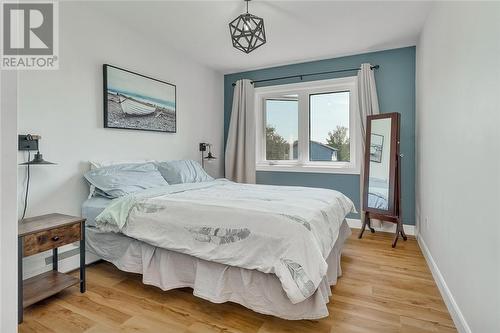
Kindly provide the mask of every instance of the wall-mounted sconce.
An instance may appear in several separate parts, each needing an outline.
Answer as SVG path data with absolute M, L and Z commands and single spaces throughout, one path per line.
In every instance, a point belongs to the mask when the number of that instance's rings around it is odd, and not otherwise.
M 212 145 L 208 143 L 199 143 L 199 150 L 201 153 L 201 159 L 203 169 L 204 167 L 204 160 L 212 160 L 217 158 L 212 154 Z M 205 152 L 208 151 L 207 156 L 205 156 Z
M 43 156 L 40 152 L 39 147 L 39 141 L 41 137 L 37 135 L 26 134 L 28 135 L 18 135 L 18 151 L 28 151 L 28 161 L 18 165 L 27 166 L 27 177 L 25 195 L 23 214 L 21 219 L 24 219 L 25 217 L 28 204 L 28 199 L 30 180 L 30 165 L 55 165 L 56 163 L 49 162 L 44 160 Z M 31 161 L 31 151 L 36 151 L 33 159 Z

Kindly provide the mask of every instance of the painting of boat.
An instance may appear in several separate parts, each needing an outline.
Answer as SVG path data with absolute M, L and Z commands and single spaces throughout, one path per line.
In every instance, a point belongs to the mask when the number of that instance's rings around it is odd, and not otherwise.
M 103 64 L 104 128 L 113 128 L 164 132 L 171 133 L 176 133 L 177 129 L 176 116 L 176 86 L 170 83 L 110 65 Z
M 156 106 L 144 103 L 139 101 L 122 95 L 118 95 L 119 99 L 119 102 L 123 112 L 128 115 L 135 116 L 143 116 L 148 115 L 156 111 Z

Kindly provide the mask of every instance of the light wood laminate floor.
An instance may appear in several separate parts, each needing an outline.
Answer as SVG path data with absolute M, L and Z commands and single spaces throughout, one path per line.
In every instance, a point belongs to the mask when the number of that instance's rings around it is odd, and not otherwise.
M 77 287 L 72 287 L 53 297 L 25 309 L 25 321 L 19 327 L 19 332 L 85 332 L 89 333 L 106 332 L 152 332 L 157 333 L 180 332 L 184 333 L 193 332 L 207 333 L 218 332 L 255 332 L 259 333 L 282 332 L 329 332 L 333 333 L 350 332 L 384 333 L 397 332 L 457 332 L 415 239 L 411 237 L 406 243 L 400 240 L 396 249 L 390 248 L 392 234 L 378 233 L 374 234 L 366 233 L 362 240 L 357 239 L 358 230 L 353 230 L 353 234 L 347 242 L 342 258 L 343 275 L 332 289 L 333 294 L 328 305 L 330 317 L 315 321 L 288 321 L 265 315 L 261 315 L 234 303 L 214 304 L 193 296 L 188 288 L 166 291 L 141 284 L 141 276 L 122 272 L 109 263 L 102 262 L 88 266 L 87 272 L 87 292 L 81 295 Z

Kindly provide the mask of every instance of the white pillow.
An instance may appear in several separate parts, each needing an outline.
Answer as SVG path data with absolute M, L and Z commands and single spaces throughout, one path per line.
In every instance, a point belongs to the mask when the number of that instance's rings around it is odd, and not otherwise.
M 94 185 L 97 191 L 101 191 L 106 197 L 113 198 L 120 197 L 138 191 L 145 189 L 159 187 L 169 185 L 162 176 L 155 163 L 130 163 L 128 164 L 120 164 L 94 169 L 87 172 L 84 176 L 90 184 Z
M 90 170 L 92 170 L 108 166 L 122 164 L 141 164 L 145 163 L 156 162 L 155 160 L 148 159 L 145 159 L 141 160 L 117 160 L 93 161 L 89 161 L 90 166 Z M 91 184 L 89 190 L 89 194 L 88 199 L 89 199 L 94 196 L 97 196 L 95 186 Z
M 209 176 L 198 162 L 191 160 L 173 160 L 171 161 L 167 161 L 157 162 L 158 169 L 161 174 L 169 184 L 192 183 L 210 181 L 215 179 Z

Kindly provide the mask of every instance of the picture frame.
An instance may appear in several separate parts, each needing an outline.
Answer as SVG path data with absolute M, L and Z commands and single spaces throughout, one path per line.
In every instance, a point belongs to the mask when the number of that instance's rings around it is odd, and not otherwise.
M 177 113 L 176 86 L 170 83 L 108 64 L 103 64 L 103 94 L 104 116 L 104 128 L 126 129 L 148 131 L 171 133 L 176 133 L 177 129 Z
M 376 134 L 371 134 L 370 149 L 370 161 L 377 163 L 381 163 L 382 161 L 382 155 L 384 140 L 384 136 Z

